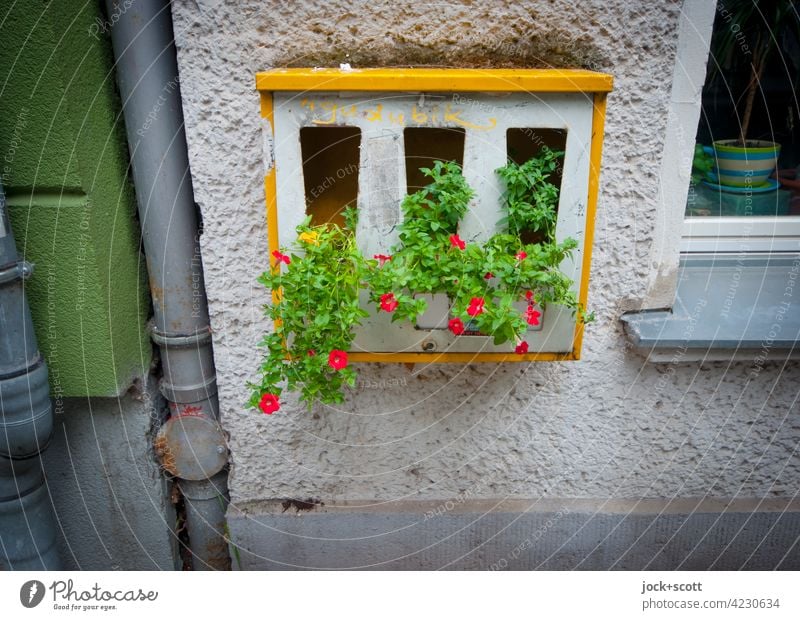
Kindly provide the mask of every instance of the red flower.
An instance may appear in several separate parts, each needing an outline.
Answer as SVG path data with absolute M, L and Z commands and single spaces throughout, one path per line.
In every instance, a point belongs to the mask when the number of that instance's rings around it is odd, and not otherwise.
M 460 318 L 452 318 L 448 323 L 448 327 L 453 334 L 457 336 L 462 334 L 465 330 L 465 326 Z
M 534 296 L 533 292 L 529 290 L 525 293 L 525 297 L 528 302 L 531 303 L 535 303 Z
M 518 261 L 522 261 L 523 260 L 527 257 L 527 253 L 523 251 L 521 251 L 515 255 Z
M 310 349 L 307 351 L 307 355 L 310 357 L 312 357 L 316 355 L 316 353 L 314 349 Z
M 458 234 L 454 234 L 450 235 L 449 239 L 452 246 L 457 248 L 460 250 L 464 250 L 467 244 L 460 238 Z
M 282 254 L 280 251 L 276 250 L 272 252 L 272 255 L 276 260 L 279 263 L 283 262 L 287 265 L 289 265 L 291 261 L 289 256 Z
M 471 299 L 469 306 L 466 313 L 473 317 L 481 314 L 484 310 L 485 299 L 478 297 L 476 297 Z
M 522 341 L 517 345 L 515 349 L 515 353 L 520 355 L 525 354 L 528 352 L 529 346 L 527 342 L 526 341 Z
M 392 255 L 377 254 L 372 257 L 380 262 L 380 266 L 383 266 L 384 264 L 392 259 Z
M 380 298 L 380 305 L 381 309 L 387 312 L 392 312 L 398 307 L 399 303 L 395 298 L 393 293 L 389 292 L 390 293 L 383 294 Z
M 484 277 L 484 279 L 488 280 L 494 277 L 494 274 L 490 272 L 487 272 Z
M 259 403 L 260 408 L 265 414 L 270 415 L 276 411 L 280 410 L 280 403 L 277 395 L 270 393 L 263 394 Z
M 347 365 L 347 352 L 340 350 L 332 350 L 329 355 L 328 363 L 334 370 L 338 371 L 344 369 Z
M 532 306 L 528 306 L 525 313 L 525 319 L 528 324 L 535 326 L 539 325 L 539 318 L 541 315 L 541 313 L 535 310 Z

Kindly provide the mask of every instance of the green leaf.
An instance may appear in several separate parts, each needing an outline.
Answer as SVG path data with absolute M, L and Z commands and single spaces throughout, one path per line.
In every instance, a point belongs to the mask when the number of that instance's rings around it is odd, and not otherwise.
M 308 216 L 296 231 L 315 233 L 317 243 L 295 248 L 290 265 L 261 274 L 257 280 L 269 289 L 282 289 L 282 299 L 278 305 L 265 305 L 265 315 L 281 322 L 259 343 L 265 350 L 258 383 L 249 384 L 251 406 L 256 406 L 263 392 L 281 394 L 283 390 L 298 391 L 304 403 L 343 403 L 345 387 L 355 385 L 355 369 L 350 367 L 334 372 L 326 361 L 331 349 L 350 350 L 357 327 L 370 314 L 358 304 L 360 292 L 366 288 L 371 305 L 378 307 L 381 295 L 392 291 L 398 304 L 390 320 L 414 324 L 428 306 L 420 293 L 446 293 L 451 298 L 455 313 L 500 344 L 512 342 L 524 335 L 527 325 L 513 305 L 530 288 L 542 308 L 555 303 L 572 309 L 582 322 L 593 319 L 578 303 L 569 278 L 557 269 L 577 246 L 575 239 L 554 242 L 559 189 L 547 180 L 563 160 L 563 153 L 543 149 L 542 154 L 520 165 L 510 162 L 496 172 L 505 185 L 503 216 L 497 226 L 507 228 L 482 244 L 469 241 L 464 251 L 452 247 L 449 239 L 466 213 L 474 195 L 457 163 L 435 161 L 431 168 L 420 169 L 431 182 L 420 191 L 407 195 L 401 203 L 403 218 L 399 227 L 399 242 L 390 252 L 393 258 L 385 264 L 360 254 L 354 237 L 358 213 L 352 204 L 345 209 L 346 229 L 331 224 L 312 226 Z M 473 319 L 464 312 L 473 297 L 484 297 L 486 312 Z M 523 244 L 519 235 L 532 232 L 540 235 L 535 243 Z M 521 263 L 515 256 L 524 249 L 528 257 Z M 291 343 L 288 359 L 283 343 Z M 493 274 L 491 281 L 484 278 L 487 273 Z

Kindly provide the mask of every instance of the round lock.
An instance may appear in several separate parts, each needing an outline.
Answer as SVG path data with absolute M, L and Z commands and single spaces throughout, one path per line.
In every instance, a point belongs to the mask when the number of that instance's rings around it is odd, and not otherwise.
M 421 347 L 423 351 L 428 352 L 432 352 L 436 350 L 437 346 L 436 342 L 431 339 L 427 339 L 422 342 Z

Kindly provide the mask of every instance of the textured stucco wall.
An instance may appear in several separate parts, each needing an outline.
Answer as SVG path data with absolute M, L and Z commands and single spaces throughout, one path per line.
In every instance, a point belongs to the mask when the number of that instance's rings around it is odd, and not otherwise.
M 0 64 L 3 78 L 0 87 L 0 169 L 18 249 L 37 269 L 26 285 L 40 348 L 48 363 L 53 396 L 115 396 L 125 392 L 135 378 L 148 374 L 153 351 L 145 327 L 149 312 L 145 265 L 140 254 L 133 188 L 127 177 L 127 155 L 114 80 L 110 41 L 99 29 L 100 2 L 2 3 L 0 29 Z
M 796 401 L 796 366 L 769 365 L 755 373 L 750 363 L 648 365 L 627 348 L 618 320 L 622 308 L 638 307 L 653 276 L 650 262 L 654 228 L 661 215 L 657 196 L 676 49 L 680 3 L 631 3 L 626 0 L 470 3 L 427 3 L 311 1 L 284 4 L 251 0 L 233 3 L 179 0 L 173 6 L 192 171 L 205 225 L 202 247 L 213 328 L 223 422 L 231 434 L 233 468 L 230 493 L 235 504 L 284 497 L 312 497 L 327 501 L 386 502 L 454 497 L 651 497 L 791 495 L 800 481 L 800 462 L 792 456 L 800 430 Z M 416 55 L 434 48 L 449 64 L 459 59 L 459 46 L 483 41 L 487 49 L 514 49 L 509 37 L 521 31 L 540 43 L 557 31 L 559 45 L 542 53 L 563 63 L 566 57 L 615 75 L 615 91 L 610 95 L 590 301 L 599 319 L 587 329 L 582 362 L 517 365 L 361 366 L 361 382 L 341 408 L 304 409 L 291 403 L 269 418 L 245 409 L 246 383 L 262 355 L 256 344 L 269 326 L 260 309 L 269 297 L 254 280 L 267 264 L 259 110 L 252 74 L 278 64 L 311 64 L 335 50 L 352 51 L 343 61 L 410 42 Z
M 59 554 L 66 570 L 174 570 L 177 564 L 176 514 L 170 499 L 168 484 L 153 454 L 152 441 L 153 428 L 164 418 L 166 406 L 154 378 L 149 377 L 118 398 L 55 398 L 54 403 L 54 433 L 50 444 L 43 456 L 48 490 L 59 527 L 57 532 Z

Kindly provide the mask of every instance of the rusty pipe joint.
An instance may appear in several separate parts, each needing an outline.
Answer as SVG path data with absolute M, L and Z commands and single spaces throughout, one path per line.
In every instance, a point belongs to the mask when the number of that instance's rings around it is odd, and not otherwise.
M 211 333 L 209 327 L 190 335 L 168 335 L 152 327 L 150 336 L 160 348 L 163 360 L 164 374 L 159 387 L 169 404 L 171 415 L 156 435 L 155 448 L 165 470 L 177 478 L 196 481 L 211 478 L 226 467 L 229 452 L 226 434 L 218 422 L 218 406 L 217 387 L 211 355 Z

